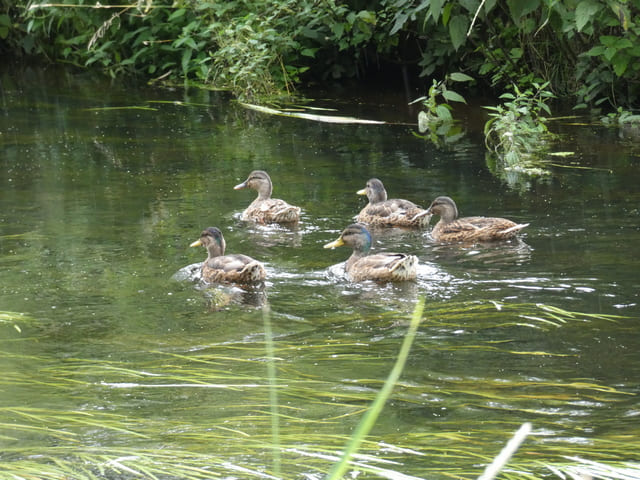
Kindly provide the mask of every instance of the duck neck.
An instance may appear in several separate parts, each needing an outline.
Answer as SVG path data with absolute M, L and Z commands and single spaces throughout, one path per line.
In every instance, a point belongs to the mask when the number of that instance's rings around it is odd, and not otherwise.
M 366 256 L 366 253 L 358 250 L 354 250 L 350 257 L 347 259 L 346 264 L 346 270 L 349 271 L 355 262 L 356 262 L 360 259 Z
M 272 192 L 272 186 L 271 184 L 267 182 L 260 185 L 260 187 L 258 190 L 258 195 L 257 200 L 267 200 L 271 198 Z
M 441 219 L 440 221 L 444 223 L 449 223 L 454 221 L 458 216 L 458 212 L 456 207 L 451 205 L 447 205 L 446 207 L 442 209 L 441 214 L 440 212 Z
M 214 242 L 207 247 L 208 257 L 207 256 L 207 261 L 212 259 L 216 257 L 223 256 L 224 254 L 225 246 L 224 244 L 220 245 Z
M 387 193 L 385 189 L 381 189 L 383 190 L 371 191 L 368 197 L 369 203 L 371 204 L 375 204 L 383 202 L 387 200 Z

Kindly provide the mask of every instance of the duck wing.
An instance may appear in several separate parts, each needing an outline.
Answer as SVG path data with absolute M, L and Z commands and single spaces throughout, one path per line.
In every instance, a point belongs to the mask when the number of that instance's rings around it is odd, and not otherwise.
M 402 199 L 390 199 L 388 200 L 368 205 L 360 212 L 356 218 L 358 222 L 366 223 L 371 225 L 390 226 L 427 226 L 431 215 L 427 215 L 425 210 L 412 202 Z
M 347 272 L 352 281 L 372 280 L 383 281 L 395 281 L 414 280 L 417 275 L 416 267 L 418 260 L 416 256 L 399 253 L 381 253 L 363 257 L 359 259 L 351 265 Z
M 266 272 L 263 265 L 256 260 L 248 256 L 240 254 L 231 254 L 222 256 L 215 257 L 207 261 L 203 266 L 203 276 L 206 281 L 213 282 L 255 283 L 263 281 L 266 277 Z

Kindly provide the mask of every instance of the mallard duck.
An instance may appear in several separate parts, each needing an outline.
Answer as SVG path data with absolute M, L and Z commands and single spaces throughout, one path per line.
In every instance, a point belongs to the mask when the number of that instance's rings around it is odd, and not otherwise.
M 290 224 L 299 222 L 301 209 L 299 207 L 290 205 L 283 200 L 271 198 L 272 190 L 272 183 L 268 174 L 265 171 L 257 170 L 250 173 L 247 179 L 233 188 L 236 190 L 247 188 L 252 188 L 258 192 L 258 197 L 246 208 L 242 214 L 241 219 L 247 221 L 253 221 L 264 224 L 273 223 L 279 223 Z
M 371 234 L 363 224 L 352 224 L 345 229 L 337 240 L 324 245 L 324 248 L 333 248 L 345 245 L 352 248 L 353 252 L 347 261 L 345 269 L 351 281 L 357 282 L 365 280 L 386 281 L 396 281 L 413 280 L 417 277 L 416 267 L 418 260 L 416 256 L 399 253 L 381 253 L 369 255 L 372 242 Z
M 530 224 L 518 224 L 508 219 L 492 217 L 472 217 L 458 218 L 458 212 L 455 202 L 447 196 L 440 196 L 434 200 L 428 209 L 429 214 L 439 215 L 440 219 L 431 232 L 432 237 L 438 242 L 481 242 L 501 240 L 505 240 L 515 237 L 518 232 Z
M 429 224 L 430 216 L 427 211 L 412 202 L 402 199 L 387 199 L 387 193 L 381 181 L 376 178 L 371 178 L 367 183 L 364 189 L 357 191 L 358 195 L 366 195 L 369 201 L 368 205 L 362 209 L 356 218 L 357 222 L 364 223 L 373 226 L 425 227 Z
M 240 254 L 236 254 L 224 255 L 226 243 L 220 229 L 213 227 L 209 227 L 202 232 L 200 238 L 196 241 L 190 244 L 190 247 L 204 246 L 207 250 L 208 256 L 202 265 L 202 279 L 207 282 L 212 283 L 227 282 L 243 284 L 248 284 L 259 283 L 265 280 L 266 274 L 264 267 L 260 262 L 248 256 Z

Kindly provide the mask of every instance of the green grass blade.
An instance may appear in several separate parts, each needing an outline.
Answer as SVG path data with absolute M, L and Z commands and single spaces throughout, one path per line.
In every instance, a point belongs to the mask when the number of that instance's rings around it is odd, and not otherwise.
M 405 336 L 396 361 L 389 375 L 380 391 L 377 395 L 369 409 L 362 419 L 346 447 L 339 462 L 334 465 L 326 480 L 336 480 L 341 479 L 348 467 L 349 462 L 366 436 L 370 431 L 374 425 L 403 370 L 407 359 L 419 325 L 421 320 L 424 307 L 424 297 L 418 301 L 414 310 L 409 328 Z

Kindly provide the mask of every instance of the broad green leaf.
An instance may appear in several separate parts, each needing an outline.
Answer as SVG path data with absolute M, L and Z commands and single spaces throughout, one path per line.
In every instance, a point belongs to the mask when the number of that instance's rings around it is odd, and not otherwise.
M 598 11 L 603 7 L 600 3 L 593 0 L 583 0 L 578 2 L 576 7 L 575 14 L 576 27 L 579 32 L 587 25 Z
M 626 55 L 617 55 L 614 59 L 613 63 L 614 71 L 618 77 L 621 77 L 625 72 L 628 66 L 630 59 L 630 57 Z
M 184 16 L 185 12 L 186 14 L 186 9 L 182 8 L 173 12 L 167 19 L 168 22 L 170 22 L 180 17 Z
M 405 23 L 408 18 L 408 14 L 402 13 L 401 13 L 396 16 L 396 20 L 390 32 L 390 35 L 394 35 L 396 33 L 400 30 L 401 30 Z
M 519 24 L 521 18 L 534 11 L 539 8 L 540 4 L 540 0 L 508 0 L 507 2 L 513 21 L 517 24 Z
M 450 90 L 445 90 L 442 94 L 445 99 L 449 101 L 461 102 L 466 104 L 466 100 L 459 94 L 455 92 Z
M 469 21 L 467 16 L 457 15 L 452 17 L 449 24 L 449 32 L 452 43 L 455 50 L 458 50 L 459 47 L 465 43 L 466 37 L 466 33 L 469 26 Z
M 484 3 L 483 7 L 485 14 L 485 15 L 493 10 L 494 7 L 497 2 L 497 0 L 486 0 Z
M 591 48 L 589 51 L 585 52 L 585 55 L 593 57 L 594 56 L 600 56 L 604 54 L 606 48 L 601 45 Z
M 431 0 L 429 7 L 429 13 L 433 19 L 436 24 L 442 13 L 443 6 L 445 2 L 445 0 Z
M 452 117 L 450 111 L 447 107 L 446 105 L 438 105 L 436 108 L 436 113 L 438 117 L 441 121 L 451 121 Z
M 376 17 L 375 12 L 374 12 L 367 10 L 363 10 L 359 12 L 358 11 L 357 17 L 359 18 L 365 22 L 371 24 L 375 24 L 376 22 Z
M 474 81 L 473 77 L 470 76 L 460 72 L 454 72 L 449 75 L 449 78 L 453 81 L 463 82 L 468 81 Z

